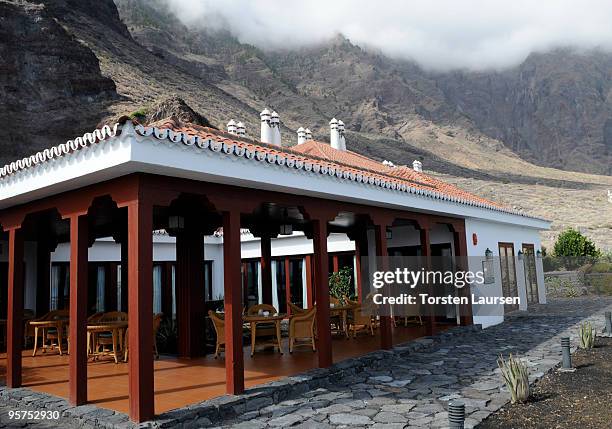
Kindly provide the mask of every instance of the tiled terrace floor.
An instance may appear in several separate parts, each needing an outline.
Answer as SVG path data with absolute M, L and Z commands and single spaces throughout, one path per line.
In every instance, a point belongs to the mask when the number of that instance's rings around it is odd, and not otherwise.
M 180 359 L 162 356 L 154 365 L 155 377 L 155 410 L 157 414 L 225 394 L 225 373 L 223 357 L 216 359 L 209 357 L 198 359 Z M 268 350 L 263 350 L 250 357 L 250 348 L 244 347 L 245 383 L 248 387 L 272 381 L 283 377 L 300 373 L 317 366 L 317 354 L 312 352 L 308 347 L 297 348 L 293 354 L 289 354 L 285 338 L 284 355 Z M 115 364 L 110 358 L 88 363 L 88 400 L 97 406 L 128 413 L 128 363 Z M 54 352 L 43 355 L 31 356 L 31 350 L 25 350 L 23 356 L 23 385 L 34 390 L 68 398 L 68 355 L 60 356 Z M 332 345 L 334 362 L 361 355 L 380 348 L 380 338 L 377 332 L 374 337 L 362 335 L 355 339 L 334 338 Z M 394 329 L 394 343 L 400 343 L 426 335 L 424 327 L 399 327 Z M 6 358 L 3 353 L 0 357 L 0 373 L 3 379 L 6 368 Z

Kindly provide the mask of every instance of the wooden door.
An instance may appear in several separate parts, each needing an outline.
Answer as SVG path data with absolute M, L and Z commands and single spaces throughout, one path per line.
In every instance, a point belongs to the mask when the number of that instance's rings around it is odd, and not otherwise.
M 539 302 L 538 295 L 537 274 L 536 269 L 536 258 L 533 244 L 527 244 L 523 243 L 522 247 L 526 289 L 528 304 L 536 304 Z
M 514 251 L 513 243 L 499 243 L 500 266 L 502 285 L 502 290 L 504 297 L 517 297 L 518 295 Z M 504 309 L 507 312 L 513 311 L 518 309 L 518 305 L 514 304 L 505 304 Z

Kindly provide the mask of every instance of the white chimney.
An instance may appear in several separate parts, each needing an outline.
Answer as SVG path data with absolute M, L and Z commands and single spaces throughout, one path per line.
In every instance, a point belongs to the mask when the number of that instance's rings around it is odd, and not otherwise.
M 306 128 L 305 131 L 305 137 L 306 141 L 311 140 L 312 140 L 312 134 L 310 129 L 308 128 Z
M 272 138 L 271 118 L 270 111 L 266 108 L 260 113 L 261 121 L 261 142 L 271 144 L 273 143 Z
M 280 122 L 280 120 L 279 116 L 277 112 L 273 111 L 271 114 L 272 142 L 271 140 L 272 145 L 281 146 Z
M 238 136 L 245 137 L 246 135 L 246 131 L 245 126 L 242 122 L 238 122 L 236 125 L 236 133 Z
M 346 151 L 345 130 L 345 125 L 342 120 L 338 120 L 338 128 L 340 145 L 340 150 Z
M 236 123 L 232 118 L 227 124 L 227 132 L 231 134 L 237 134 L 237 128 Z
M 332 148 L 339 150 L 341 150 L 340 144 L 340 137 L 338 127 L 338 122 L 334 117 L 330 122 L 330 143 Z
M 419 160 L 414 160 L 413 163 L 413 170 L 417 172 L 422 172 L 422 162 L 418 161 Z
M 299 127 L 297 131 L 297 139 L 298 145 L 306 142 L 306 132 L 304 128 L 303 127 Z

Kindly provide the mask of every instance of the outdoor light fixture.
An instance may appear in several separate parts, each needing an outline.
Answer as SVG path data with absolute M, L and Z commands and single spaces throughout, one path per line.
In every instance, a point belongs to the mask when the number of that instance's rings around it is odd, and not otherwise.
M 293 231 L 292 226 L 292 224 L 281 224 L 280 227 L 280 235 L 292 235 Z
M 392 234 L 392 229 L 390 228 L 386 228 L 386 239 L 388 240 L 392 239 L 393 233 Z
M 176 231 L 182 231 L 185 227 L 185 219 L 183 216 L 177 215 L 170 215 L 168 219 L 168 225 L 169 229 Z
M 519 250 L 517 256 L 518 256 L 518 260 L 521 261 L 523 261 L 523 254 L 522 250 Z
M 542 257 L 542 252 L 541 250 L 537 250 L 536 255 L 538 259 L 541 259 Z
M 486 260 L 491 260 L 493 256 L 493 253 L 488 247 L 485 251 L 485 256 Z

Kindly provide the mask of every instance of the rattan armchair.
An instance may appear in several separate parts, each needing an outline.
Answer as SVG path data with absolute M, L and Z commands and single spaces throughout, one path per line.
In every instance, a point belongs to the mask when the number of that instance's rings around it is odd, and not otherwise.
M 293 303 L 289 302 L 288 305 L 292 314 L 296 315 L 305 313 L 306 311 L 307 313 L 307 309 L 302 308 Z
M 292 353 L 296 342 L 296 340 L 308 340 L 314 353 L 316 351 L 315 340 L 315 324 L 316 306 L 311 309 L 299 314 L 292 316 L 289 323 L 289 352 Z
M 60 334 L 55 327 L 48 327 L 44 328 L 34 327 L 34 354 L 37 351 L 39 332 L 42 340 L 42 344 L 43 352 L 46 352 L 47 342 L 50 342 L 49 347 L 52 351 L 57 344 L 61 354 L 61 344 L 59 344 Z M 43 321 L 49 321 L 61 319 L 69 319 L 69 310 L 65 309 L 61 310 L 52 310 L 41 317 L 37 319 L 31 320 L 36 322 Z M 62 332 L 60 336 L 68 341 L 68 337 L 67 332 Z
M 209 310 L 208 314 L 215 330 L 216 336 L 216 344 L 214 358 L 216 359 L 219 355 L 221 349 L 225 350 L 225 334 L 224 332 L 225 328 L 225 324 L 224 319 L 219 316 L 215 311 Z
M 93 341 L 94 345 L 93 351 L 97 353 L 100 349 L 105 352 L 105 346 L 113 347 L 113 335 L 109 332 L 95 333 Z M 110 311 L 112 312 L 107 312 L 98 317 L 97 320 L 91 322 L 102 322 L 128 321 L 128 314 L 124 312 L 116 311 Z M 120 348 L 122 346 L 120 343 Z
M 163 318 L 163 313 L 158 313 L 153 315 L 153 350 L 155 359 L 159 359 L 159 354 L 157 346 L 157 334 Z M 124 362 L 127 362 L 129 353 L 129 346 L 128 339 L 129 329 L 126 329 L 124 341 Z
M 357 305 L 353 311 L 353 316 L 349 326 L 350 331 L 353 333 L 353 338 L 356 338 L 357 331 L 369 330 L 371 335 L 374 336 L 374 327 L 372 307 L 368 305 Z

